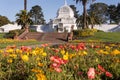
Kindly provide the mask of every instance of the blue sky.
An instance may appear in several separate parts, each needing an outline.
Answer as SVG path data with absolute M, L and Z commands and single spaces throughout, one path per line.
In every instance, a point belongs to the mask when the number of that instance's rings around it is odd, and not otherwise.
M 27 10 L 29 11 L 31 8 L 32 7 L 36 5 L 37 5 L 41 6 L 43 10 L 42 9 L 44 16 L 45 19 L 48 23 L 49 19 L 54 19 L 56 16 L 57 11 L 63 4 L 64 6 L 64 0 L 27 0 Z M 16 19 L 15 15 L 17 14 L 15 13 L 19 13 L 21 9 L 22 10 L 24 7 L 24 0 L 0 0 L 0 15 L 5 16 L 7 16 L 10 21 L 15 21 Z M 75 1 L 73 0 L 67 0 L 67 4 L 70 5 L 72 4 L 76 6 L 77 8 L 78 11 L 79 9 L 79 13 L 82 14 L 82 9 L 83 11 L 82 6 L 82 4 L 81 3 L 76 5 Z M 105 3 L 109 5 L 111 4 L 118 5 L 116 4 L 120 3 L 120 0 L 96 0 L 95 3 L 97 2 L 101 2 Z M 89 3 L 87 7 L 88 9 L 89 7 Z

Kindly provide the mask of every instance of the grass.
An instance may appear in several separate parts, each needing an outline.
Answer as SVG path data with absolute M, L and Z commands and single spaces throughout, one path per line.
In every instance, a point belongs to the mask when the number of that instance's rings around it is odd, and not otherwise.
M 115 42 L 113 43 L 118 42 L 120 42 L 120 32 L 96 32 L 94 36 L 86 38 L 82 38 L 79 40 L 86 41 L 93 40 L 97 41 L 108 42 Z M 0 48 L 4 48 L 9 45 L 23 46 L 24 44 L 24 46 L 33 45 L 37 45 L 41 44 L 41 42 L 35 41 L 36 40 L 22 41 L 8 41 L 10 40 L 6 41 L 3 37 L 4 34 L 0 34 Z
M 105 42 L 120 42 L 120 32 L 96 32 L 94 36 L 89 38 L 89 39 L 94 40 L 99 40 Z
M 28 46 L 37 45 L 35 46 L 42 44 L 44 42 L 40 42 L 35 40 L 25 40 L 21 41 L 19 40 L 5 39 L 4 37 L 4 33 L 0 33 L 0 49 L 6 48 L 7 46 L 11 46 L 16 45 L 17 47 L 22 46 Z
M 42 44 L 44 42 L 40 42 L 35 40 L 30 40 L 22 41 L 18 40 L 6 39 L 2 36 L 4 36 L 4 33 L 0 33 L 0 49 L 6 48 L 7 46 L 11 46 L 16 45 L 17 47 L 22 46 L 26 46 L 37 45 L 35 46 Z
M 0 39 L 3 39 L 4 33 L 0 33 Z
M 80 38 L 80 39 L 76 41 L 75 39 L 75 42 L 79 42 L 79 40 L 82 41 L 87 41 L 91 40 L 105 42 L 114 42 L 112 43 L 120 42 L 120 32 L 96 32 L 94 35 L 94 36 L 84 38 Z M 73 40 L 72 42 L 74 42 Z
M 23 41 L 19 40 L 14 40 L 4 39 L 0 39 L 0 49 L 6 48 L 7 46 L 11 46 L 15 45 L 16 47 L 23 46 L 28 46 L 37 45 L 35 46 L 42 44 L 44 42 L 40 42 L 35 40 L 23 40 L 25 41 L 21 40 Z

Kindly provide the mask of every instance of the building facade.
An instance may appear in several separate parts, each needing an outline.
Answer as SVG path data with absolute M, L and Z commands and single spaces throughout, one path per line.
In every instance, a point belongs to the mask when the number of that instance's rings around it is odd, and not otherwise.
M 59 32 L 70 32 L 72 27 L 73 27 L 73 30 L 76 30 L 77 29 L 76 22 L 76 18 L 74 17 L 74 13 L 72 9 L 72 7 L 71 9 L 69 5 L 67 5 L 66 0 L 65 0 L 65 4 L 61 7 L 58 9 L 56 18 L 52 20 L 51 21 L 50 23 L 53 29 L 58 31 Z

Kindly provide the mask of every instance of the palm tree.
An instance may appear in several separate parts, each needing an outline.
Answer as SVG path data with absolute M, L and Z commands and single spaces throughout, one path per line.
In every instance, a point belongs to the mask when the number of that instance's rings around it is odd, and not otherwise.
M 23 30 L 24 29 L 27 27 L 28 27 L 29 24 L 32 24 L 32 21 L 30 17 L 31 17 L 30 13 L 29 12 L 28 14 L 26 10 L 21 10 L 21 12 L 16 14 L 17 17 L 16 22 L 19 24 L 17 25 L 21 25 Z
M 27 10 L 27 0 L 24 0 L 24 10 Z
M 91 11 L 88 13 L 87 19 L 89 20 L 87 20 L 89 25 L 91 25 L 92 30 L 94 26 L 96 24 L 100 25 L 101 24 L 99 20 L 98 16 L 95 15 L 95 12 Z
M 82 2 L 83 8 L 83 29 L 87 28 L 87 20 L 86 22 L 87 13 L 86 6 L 88 1 L 91 1 L 89 0 L 73 0 L 77 2 L 76 3 Z M 94 1 L 96 0 L 91 0 Z

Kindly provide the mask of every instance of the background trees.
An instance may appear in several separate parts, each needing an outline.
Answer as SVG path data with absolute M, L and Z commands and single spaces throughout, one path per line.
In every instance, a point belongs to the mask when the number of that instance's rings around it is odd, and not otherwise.
M 88 10 L 87 8 L 86 22 L 85 21 L 86 25 L 91 25 L 92 29 L 94 26 L 94 25 L 99 24 L 103 24 L 107 23 L 112 24 L 119 24 L 120 22 L 120 4 L 119 2 L 117 6 L 115 5 L 108 5 L 104 3 L 93 3 L 95 4 L 91 4 L 89 8 Z M 78 17 L 76 22 L 78 26 L 79 27 L 83 27 L 84 25 L 84 15 L 79 15 L 79 17 Z
M 107 9 L 108 9 L 108 5 L 104 3 L 95 3 L 91 5 L 90 4 L 90 9 L 88 9 L 88 13 L 91 14 L 89 13 L 94 12 L 94 16 L 96 16 L 96 19 L 97 17 L 99 22 L 105 24 L 103 23 L 107 23 L 108 18 L 108 14 Z
M 117 13 L 116 17 L 117 15 L 116 19 L 116 23 L 119 24 L 120 24 L 120 3 L 118 3 L 117 8 Z
M 87 12 L 86 7 L 88 2 L 91 1 L 96 1 L 94 0 L 73 0 L 77 2 L 76 3 L 82 2 L 83 8 L 83 28 L 82 26 L 83 29 L 88 28 L 87 21 L 86 17 L 87 19 Z
M 5 16 L 0 15 L 0 27 L 9 23 L 10 23 L 9 19 Z
M 36 5 L 35 6 L 34 5 L 30 11 L 31 17 L 34 25 L 35 24 L 36 25 L 45 24 L 45 21 L 44 16 L 42 10 L 42 8 L 40 6 Z
M 74 13 L 74 17 L 77 18 L 79 17 L 79 13 L 78 15 L 79 12 L 75 6 L 76 5 L 70 5 L 70 6 L 72 9 Z
M 108 7 L 108 15 L 109 13 L 108 17 L 109 15 L 109 20 L 110 24 L 115 23 L 116 23 L 117 10 L 117 7 L 115 5 L 111 5 L 109 6 Z

